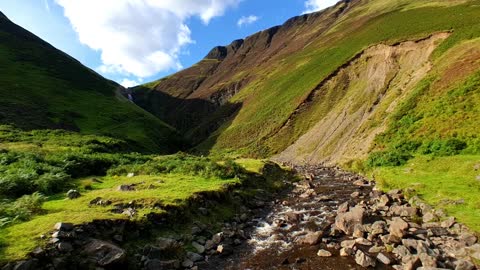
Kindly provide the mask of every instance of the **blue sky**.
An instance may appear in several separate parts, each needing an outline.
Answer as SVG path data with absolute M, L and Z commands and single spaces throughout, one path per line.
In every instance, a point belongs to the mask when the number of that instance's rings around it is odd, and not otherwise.
M 233 40 L 245 37 L 259 31 L 282 23 L 291 17 L 325 8 L 334 4 L 338 0 L 114 0 L 0 0 L 0 10 L 10 19 L 106 77 L 128 86 L 155 80 L 192 65 L 200 60 L 215 46 L 228 44 Z

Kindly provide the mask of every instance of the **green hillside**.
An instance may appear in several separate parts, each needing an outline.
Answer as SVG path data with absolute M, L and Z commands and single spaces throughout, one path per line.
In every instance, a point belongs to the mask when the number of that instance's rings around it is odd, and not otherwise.
M 74 59 L 53 47 L 39 38 L 8 20 L 5 16 L 0 16 L 0 93 L 2 97 L 0 101 L 0 123 L 13 125 L 23 129 L 64 129 L 89 134 L 106 135 L 127 140 L 133 150 L 161 152 L 165 153 L 177 150 L 180 145 L 177 135 L 173 129 L 140 108 L 129 102 L 117 92 L 121 88 L 118 84 L 107 80 L 84 66 Z

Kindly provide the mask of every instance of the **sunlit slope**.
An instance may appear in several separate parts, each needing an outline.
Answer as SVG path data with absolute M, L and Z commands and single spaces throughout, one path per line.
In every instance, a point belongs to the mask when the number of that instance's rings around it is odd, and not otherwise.
M 129 141 L 133 149 L 169 152 L 178 148 L 178 140 L 174 130 L 150 114 L 128 101 L 117 93 L 121 88 L 117 83 L 107 80 L 69 56 L 58 50 L 29 32 L 11 22 L 2 14 L 0 21 L 0 123 L 11 124 L 24 129 L 34 129 L 43 128 L 72 130 L 90 134 L 97 134 L 113 136 Z

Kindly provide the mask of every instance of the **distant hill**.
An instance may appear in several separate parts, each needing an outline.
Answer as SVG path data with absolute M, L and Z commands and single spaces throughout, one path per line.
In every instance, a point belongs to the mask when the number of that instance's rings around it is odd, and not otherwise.
M 169 152 L 176 151 L 181 143 L 175 130 L 147 112 L 125 99 L 120 93 L 123 89 L 120 85 L 106 79 L 84 66 L 76 60 L 47 43 L 21 27 L 13 23 L 4 15 L 0 13 L 0 124 L 10 124 L 23 129 L 63 129 L 81 132 L 87 134 L 98 134 L 112 136 L 126 140 L 132 145 L 132 149 L 160 152 Z
M 135 97 L 138 104 L 186 134 L 197 146 L 198 150 L 215 152 L 232 151 L 252 156 L 267 157 L 275 154 L 280 161 L 343 163 L 365 158 L 372 152 L 397 148 L 401 145 L 410 145 L 408 151 L 428 152 L 430 148 L 446 147 L 456 141 L 456 148 L 469 152 L 479 152 L 478 124 L 480 120 L 479 76 L 480 64 L 480 0 L 450 0 L 417 1 L 352 0 L 343 1 L 324 11 L 292 18 L 283 24 L 260 32 L 226 46 L 216 47 L 199 63 L 174 75 L 134 88 Z

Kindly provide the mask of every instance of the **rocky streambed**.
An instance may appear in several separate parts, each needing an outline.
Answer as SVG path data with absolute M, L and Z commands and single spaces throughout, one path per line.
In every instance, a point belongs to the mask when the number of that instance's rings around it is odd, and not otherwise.
M 253 269 L 398 269 L 447 269 L 466 270 L 477 269 L 474 263 L 480 261 L 480 246 L 475 235 L 452 217 L 447 217 L 442 211 L 433 209 L 415 197 L 408 200 L 397 190 L 384 193 L 376 189 L 374 185 L 360 176 L 342 171 L 337 168 L 307 167 L 295 167 L 302 179 L 278 194 L 273 194 L 261 189 L 248 196 L 241 196 L 233 190 L 217 198 L 196 200 L 191 210 L 202 216 L 210 216 L 213 207 L 223 204 L 227 198 L 236 202 L 235 217 L 219 226 L 195 221 L 189 229 L 190 233 L 180 232 L 164 237 L 148 236 L 147 230 L 131 222 L 113 221 L 101 221 L 79 226 L 60 223 L 56 225 L 47 248 L 34 250 L 31 259 L 6 265 L 3 269 L 206 269 Z M 127 243 L 146 234 L 149 243 L 133 245 Z M 173 218 L 169 216 L 152 223 L 160 225 Z M 279 166 L 270 164 L 266 169 L 275 172 Z M 182 219 L 183 212 L 178 210 L 175 217 Z

